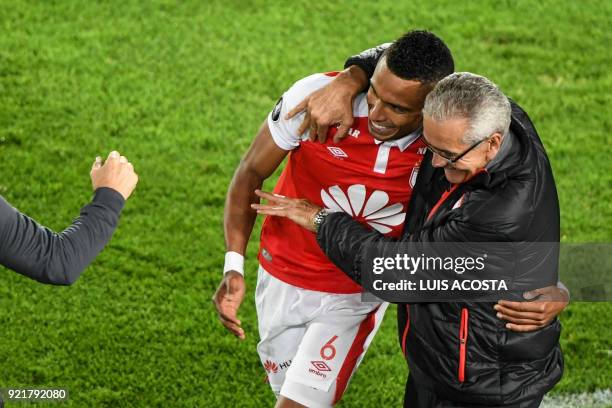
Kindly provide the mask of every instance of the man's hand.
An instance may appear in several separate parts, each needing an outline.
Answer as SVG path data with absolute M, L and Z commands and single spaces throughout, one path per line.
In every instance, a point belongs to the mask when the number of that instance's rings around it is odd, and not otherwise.
M 338 142 L 346 137 L 353 122 L 353 100 L 367 85 L 368 81 L 364 72 L 356 66 L 352 66 L 338 74 L 328 85 L 312 93 L 286 115 L 286 119 L 290 119 L 299 113 L 305 111 L 304 119 L 298 130 L 299 136 L 309 129 L 309 139 L 313 142 L 318 139 L 321 144 L 327 139 L 327 134 L 329 126 L 339 126 L 333 142 Z
M 135 172 L 133 166 L 125 156 L 121 156 L 117 151 L 113 151 L 109 155 L 104 165 L 101 158 L 98 156 L 92 166 L 90 174 L 94 190 L 103 187 L 112 188 L 121 194 L 126 201 L 135 188 L 138 181 L 138 176 Z
M 244 297 L 246 288 L 243 275 L 235 271 L 228 271 L 224 276 L 212 299 L 218 314 L 220 320 L 227 329 L 242 340 L 245 340 L 245 333 L 241 326 L 241 321 L 237 319 L 237 313 Z
M 497 317 L 509 322 L 505 327 L 511 330 L 518 332 L 528 332 L 537 330 L 547 326 L 558 315 L 565 309 L 569 302 L 569 295 L 567 291 L 554 286 L 551 286 L 523 293 L 525 298 L 534 301 L 522 302 L 517 302 L 501 300 L 493 307 L 498 312 Z
M 291 220 L 302 227 L 312 232 L 315 232 L 314 218 L 321 208 L 304 199 L 299 199 L 289 198 L 261 191 L 262 190 L 255 190 L 255 194 L 260 197 L 268 200 L 268 204 L 259 204 L 255 203 L 251 204 L 251 208 L 255 209 L 258 214 L 285 217 Z

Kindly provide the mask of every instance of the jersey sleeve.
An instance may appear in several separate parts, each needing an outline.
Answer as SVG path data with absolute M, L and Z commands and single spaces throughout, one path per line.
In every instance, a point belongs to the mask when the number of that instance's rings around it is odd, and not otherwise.
M 299 135 L 298 130 L 305 116 L 305 112 L 300 113 L 289 120 L 285 119 L 286 114 L 296 106 L 311 93 L 321 88 L 333 80 L 333 77 L 323 74 L 315 74 L 298 81 L 284 93 L 268 116 L 267 121 L 271 134 L 275 143 L 283 150 L 292 150 L 298 147 L 303 138 L 306 137 L 306 133 Z

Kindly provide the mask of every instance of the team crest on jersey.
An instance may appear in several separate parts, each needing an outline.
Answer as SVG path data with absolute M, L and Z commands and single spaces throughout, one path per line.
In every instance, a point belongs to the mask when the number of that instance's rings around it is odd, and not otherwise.
M 283 100 L 283 99 L 282 95 L 281 97 L 277 102 L 272 112 L 272 115 L 271 115 L 273 122 L 277 122 L 279 120 L 281 112 Z
M 386 192 L 379 190 L 374 190 L 369 196 L 365 185 L 359 184 L 349 186 L 345 193 L 337 184 L 321 191 L 321 198 L 325 206 L 332 211 L 343 211 L 350 215 L 354 218 L 363 220 L 372 228 L 384 234 L 391 232 L 393 227 L 401 225 L 405 219 L 405 212 L 403 212 L 403 204 L 397 203 L 389 205 L 389 197 Z

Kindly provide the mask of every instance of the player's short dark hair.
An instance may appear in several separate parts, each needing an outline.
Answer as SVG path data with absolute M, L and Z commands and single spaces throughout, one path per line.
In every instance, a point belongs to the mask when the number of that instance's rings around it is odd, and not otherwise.
M 438 81 L 454 72 L 454 61 L 451 53 L 449 49 L 441 39 L 431 32 L 419 30 L 415 30 L 406 33 L 392 44 L 385 52 L 386 59 L 386 63 L 391 72 L 402 79 L 418 81 L 424 83 L 433 83 Z

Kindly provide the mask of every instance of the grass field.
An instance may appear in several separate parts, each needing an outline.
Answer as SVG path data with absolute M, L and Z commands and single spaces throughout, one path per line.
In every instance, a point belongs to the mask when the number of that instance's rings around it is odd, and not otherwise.
M 612 208 L 611 123 L 612 89 L 610 35 L 612 1 L 502 1 L 332 2 L 203 1 L 97 2 L 62 1 L 30 2 L 1 0 L 0 11 L 0 193 L 16 207 L 58 231 L 67 226 L 90 197 L 89 169 L 95 156 L 117 148 L 133 161 L 142 181 L 123 212 L 121 224 L 110 245 L 72 288 L 43 286 L 6 270 L 0 270 L 0 387 L 67 387 L 71 394 L 68 407 L 262 407 L 274 403 L 255 350 L 257 338 L 253 296 L 257 232 L 248 251 L 249 294 L 240 314 L 248 335 L 242 344 L 225 332 L 217 320 L 209 300 L 221 276 L 224 249 L 222 219 L 225 191 L 233 172 L 259 126 L 284 89 L 306 74 L 340 68 L 346 56 L 378 43 L 394 39 L 410 28 L 426 28 L 440 35 L 454 52 L 457 68 L 489 76 L 529 112 L 546 145 L 554 170 L 561 201 L 563 242 L 612 242 Z M 566 372 L 553 393 L 572 393 L 612 388 L 612 304 L 573 303 L 562 316 Z M 391 407 L 400 405 L 406 371 L 395 338 L 395 315 L 391 312 L 341 405 L 345 407 Z

